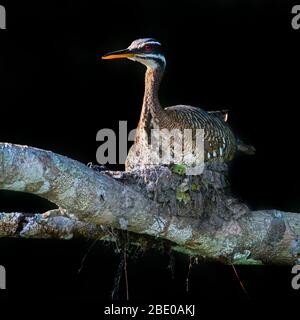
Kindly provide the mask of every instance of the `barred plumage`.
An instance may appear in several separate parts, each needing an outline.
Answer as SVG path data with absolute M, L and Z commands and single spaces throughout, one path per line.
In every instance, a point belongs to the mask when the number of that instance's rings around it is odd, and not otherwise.
M 180 129 L 192 128 L 196 128 L 204 129 L 204 139 L 205 159 L 211 162 L 216 160 L 217 161 L 227 162 L 233 159 L 236 149 L 236 140 L 234 134 L 224 120 L 213 114 L 207 112 L 200 108 L 182 105 L 169 107 L 165 109 L 171 122 Z

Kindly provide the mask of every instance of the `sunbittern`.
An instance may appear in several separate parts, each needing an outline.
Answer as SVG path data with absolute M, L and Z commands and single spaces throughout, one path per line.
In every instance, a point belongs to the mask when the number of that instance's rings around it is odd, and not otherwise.
M 177 129 L 204 129 L 204 154 L 202 157 L 206 163 L 217 162 L 227 162 L 232 160 L 237 150 L 241 151 L 248 154 L 254 154 L 254 147 L 248 146 L 237 140 L 228 124 L 226 123 L 227 117 L 223 117 L 217 112 L 207 112 L 200 108 L 187 105 L 179 105 L 163 108 L 159 101 L 158 95 L 159 87 L 166 65 L 166 61 L 161 49 L 161 44 L 156 40 L 152 38 L 144 38 L 133 41 L 127 49 L 111 52 L 103 56 L 102 59 L 112 59 L 125 58 L 142 63 L 147 67 L 145 78 L 145 90 L 141 114 L 133 147 L 130 150 L 126 162 L 126 171 L 135 168 L 136 166 L 148 164 L 149 158 L 145 147 L 148 142 L 143 137 L 144 132 L 149 137 L 151 129 L 166 129 L 170 130 Z M 184 138 L 184 148 L 190 149 L 193 142 Z

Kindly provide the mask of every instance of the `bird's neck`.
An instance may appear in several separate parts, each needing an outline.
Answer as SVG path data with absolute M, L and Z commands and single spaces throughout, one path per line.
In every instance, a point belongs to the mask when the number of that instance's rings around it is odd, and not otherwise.
M 154 69 L 148 67 L 146 72 L 145 79 L 145 89 L 142 110 L 139 123 L 139 128 L 148 130 L 152 121 L 157 125 L 163 121 L 165 111 L 163 109 L 160 104 L 158 96 L 159 87 L 164 73 L 164 68 L 160 68 Z
M 159 68 L 160 69 L 153 69 L 148 67 L 145 76 L 145 85 L 144 100 L 143 104 L 149 107 L 160 105 L 158 97 L 158 94 L 159 88 L 163 74 L 163 70 Z

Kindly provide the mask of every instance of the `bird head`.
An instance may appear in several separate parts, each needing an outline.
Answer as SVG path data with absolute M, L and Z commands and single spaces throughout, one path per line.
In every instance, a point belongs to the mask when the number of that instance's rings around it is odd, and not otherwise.
M 105 60 L 114 59 L 125 58 L 142 63 L 148 68 L 155 69 L 160 68 L 164 68 L 166 63 L 165 58 L 161 51 L 161 44 L 156 40 L 152 38 L 142 38 L 144 39 L 139 39 L 132 42 L 128 48 L 108 53 L 101 57 Z

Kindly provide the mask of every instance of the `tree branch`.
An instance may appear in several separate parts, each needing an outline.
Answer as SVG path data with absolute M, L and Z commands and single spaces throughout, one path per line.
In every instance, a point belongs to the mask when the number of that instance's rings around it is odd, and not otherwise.
M 68 238 L 72 235 L 95 237 L 104 237 L 107 232 L 102 234 L 101 225 L 164 239 L 171 241 L 175 250 L 229 263 L 294 263 L 300 255 L 300 215 L 295 213 L 287 213 L 271 210 L 251 212 L 249 208 L 232 197 L 228 191 L 222 168 L 206 169 L 201 177 L 190 177 L 174 173 L 168 167 L 158 167 L 134 171 L 130 173 L 97 173 L 83 164 L 52 152 L 24 146 L 0 143 L 0 189 L 32 193 L 49 200 L 61 208 L 62 215 L 57 210 L 54 216 L 47 214 L 28 217 L 21 214 L 1 214 L 0 219 L 0 235 L 13 236 L 49 237 Z
M 55 209 L 42 214 L 27 214 L 14 212 L 12 213 L 0 213 L 0 237 L 21 237 L 28 238 L 51 239 L 61 239 L 68 240 L 74 237 L 79 237 L 92 238 L 102 240 L 108 238 L 108 234 L 102 226 L 95 226 L 97 225 L 82 222 L 76 219 L 65 216 L 63 210 Z

